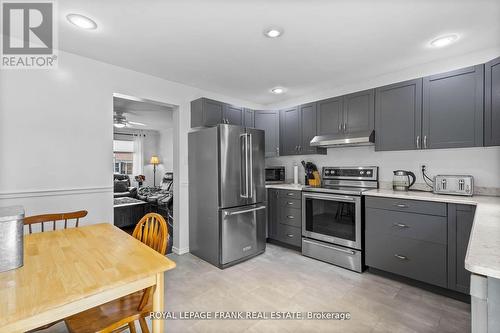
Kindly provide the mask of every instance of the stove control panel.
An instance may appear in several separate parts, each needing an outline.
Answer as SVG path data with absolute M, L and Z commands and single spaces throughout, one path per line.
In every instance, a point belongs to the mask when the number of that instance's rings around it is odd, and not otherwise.
M 322 173 L 324 179 L 340 179 L 363 180 L 378 180 L 378 167 L 323 167 Z

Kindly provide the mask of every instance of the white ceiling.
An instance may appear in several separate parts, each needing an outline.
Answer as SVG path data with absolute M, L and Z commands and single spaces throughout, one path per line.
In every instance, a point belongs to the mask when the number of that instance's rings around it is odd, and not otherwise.
M 264 105 L 302 96 L 318 90 L 333 88 L 352 81 L 396 71 L 409 67 L 485 49 L 500 46 L 500 0 L 494 0 L 349 0 L 340 1 L 324 0 L 161 0 L 66 0 L 58 2 L 60 16 L 59 33 L 59 47 L 64 50 L 160 77 Z M 96 20 L 99 26 L 98 31 L 84 31 L 68 24 L 63 16 L 71 12 L 82 13 Z M 432 38 L 447 33 L 458 33 L 462 36 L 458 42 L 443 49 L 432 49 L 426 46 Z M 262 31 L 271 24 L 285 28 L 285 33 L 280 39 L 263 38 Z M 287 87 L 287 93 L 277 96 L 269 93 L 269 89 L 278 85 Z
M 128 121 L 139 122 L 144 124 L 147 126 L 134 125 L 130 128 L 138 129 L 161 130 L 173 128 L 173 110 L 169 107 L 147 102 L 138 101 L 117 97 L 113 97 L 113 108 L 116 113 L 116 111 L 123 112 Z

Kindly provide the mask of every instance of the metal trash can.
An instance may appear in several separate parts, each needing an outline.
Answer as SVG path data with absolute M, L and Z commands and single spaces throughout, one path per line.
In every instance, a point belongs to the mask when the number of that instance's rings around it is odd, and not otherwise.
M 23 265 L 23 234 L 24 208 L 21 206 L 11 206 L 9 207 L 0 207 L 0 272 L 2 272 L 17 268 Z

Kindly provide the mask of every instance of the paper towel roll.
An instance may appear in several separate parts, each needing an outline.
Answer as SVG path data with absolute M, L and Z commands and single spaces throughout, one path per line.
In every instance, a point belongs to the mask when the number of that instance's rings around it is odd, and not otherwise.
M 293 166 L 294 184 L 298 184 L 299 182 L 299 169 L 298 165 Z

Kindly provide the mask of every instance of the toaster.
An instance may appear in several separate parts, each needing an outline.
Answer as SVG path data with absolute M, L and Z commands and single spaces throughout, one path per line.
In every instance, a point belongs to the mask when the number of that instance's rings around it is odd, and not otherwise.
M 439 194 L 461 195 L 466 196 L 472 196 L 474 191 L 473 176 L 467 175 L 437 175 L 434 180 L 434 188 L 433 192 Z

